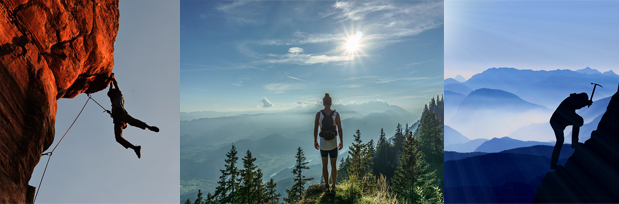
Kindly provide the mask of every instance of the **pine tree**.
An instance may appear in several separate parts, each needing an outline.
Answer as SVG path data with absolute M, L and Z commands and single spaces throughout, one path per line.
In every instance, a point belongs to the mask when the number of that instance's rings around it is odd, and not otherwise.
M 303 169 L 310 169 L 306 165 L 310 162 L 306 162 L 306 158 L 304 155 L 303 151 L 299 146 L 296 158 L 296 163 L 295 167 L 292 172 L 294 176 L 294 184 L 291 189 L 286 190 L 288 197 L 283 199 L 288 203 L 296 203 L 302 199 L 305 191 L 305 186 L 306 182 L 311 180 L 313 178 L 306 178 L 302 174 Z
M 435 171 L 428 171 L 429 165 L 424 163 L 424 154 L 418 148 L 417 138 L 413 138 L 412 133 L 408 133 L 406 142 L 403 147 L 403 151 L 400 155 L 400 160 L 401 166 L 398 167 L 392 180 L 392 186 L 395 193 L 399 196 L 413 202 L 418 202 L 422 200 L 427 201 L 432 201 L 433 190 L 436 189 L 434 183 L 436 180 Z M 423 191 L 423 195 L 419 193 Z
M 402 130 L 401 124 L 398 123 L 394 137 L 394 143 L 396 154 L 397 155 L 399 155 L 402 150 L 402 148 L 404 141 L 404 136 Z
M 370 151 L 370 142 L 363 144 L 361 138 L 360 130 L 357 130 L 354 138 L 353 145 L 349 147 L 349 155 L 351 156 L 350 165 L 348 168 L 348 174 L 350 179 L 353 184 L 360 185 L 364 190 L 372 181 L 372 170 L 373 162 L 372 164 L 373 151 Z M 368 182 L 361 182 L 366 181 Z
M 350 155 L 349 154 L 346 158 L 342 158 L 340 161 L 339 167 L 337 173 L 337 177 L 336 182 L 340 182 L 349 179 L 348 169 L 350 165 L 351 161 Z M 324 179 L 325 178 L 321 178 L 321 183 Z
M 381 128 L 381 132 L 377 145 L 376 144 L 376 149 L 380 148 L 379 147 L 387 142 L 386 139 L 386 138 L 383 128 Z
M 363 164 L 362 160 L 364 148 L 365 146 L 362 142 L 361 138 L 360 137 L 360 130 L 357 130 L 355 135 L 352 136 L 354 136 L 354 140 L 352 146 L 349 147 L 349 151 L 348 152 L 351 157 L 350 161 L 350 165 L 348 168 L 348 174 L 350 179 L 354 182 L 362 177 L 362 168 Z
M 375 153 L 373 157 L 373 163 L 374 161 L 373 169 L 374 175 L 377 176 L 384 175 L 388 180 L 392 177 L 396 167 L 397 162 L 399 159 L 395 157 L 394 146 L 390 142 L 386 140 L 386 137 L 383 129 L 381 127 L 381 134 L 377 143 Z
M 277 185 L 272 178 L 266 184 L 265 188 L 266 190 L 266 202 L 268 203 L 272 203 L 274 204 L 279 203 L 279 197 L 282 195 L 276 192 L 276 185 Z
M 214 194 L 212 195 L 210 194 L 207 196 L 208 200 L 221 203 L 228 203 L 233 202 L 237 192 L 236 191 L 238 187 L 238 175 L 239 173 L 236 164 L 238 157 L 236 156 L 237 152 L 235 147 L 236 146 L 232 145 L 231 150 L 226 154 L 227 158 L 225 161 L 225 169 L 220 170 L 222 174 L 220 177 L 220 181 L 218 181 L 219 186 L 217 186 Z
M 196 200 L 192 203 L 195 204 L 205 204 L 203 196 L 203 192 L 202 194 L 201 189 L 199 189 Z
M 238 202 L 243 203 L 262 203 L 263 200 L 260 198 L 263 198 L 264 192 L 262 185 L 262 172 L 254 163 L 256 159 L 252 155 L 252 154 L 248 149 L 246 156 L 242 159 L 244 168 L 240 172 L 241 181 L 239 189 L 237 194 Z
M 373 139 L 371 139 L 368 143 L 368 151 L 370 152 L 372 156 L 375 154 L 375 148 Z
M 444 150 L 443 149 L 444 145 L 443 140 L 444 136 L 443 129 L 443 125 L 440 121 L 440 119 L 436 117 L 434 112 L 429 112 L 420 124 L 419 130 L 420 132 L 419 137 L 420 147 L 424 153 L 428 156 L 429 162 L 435 164 L 442 163 L 443 161 Z

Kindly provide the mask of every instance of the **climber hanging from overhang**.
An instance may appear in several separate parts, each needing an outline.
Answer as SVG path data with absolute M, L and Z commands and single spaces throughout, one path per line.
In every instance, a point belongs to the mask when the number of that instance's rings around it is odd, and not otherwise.
M 111 82 L 110 88 L 107 94 L 110 99 L 112 106 L 112 111 L 106 111 L 112 116 L 114 125 L 114 130 L 116 141 L 124 147 L 133 149 L 138 157 L 139 159 L 141 156 L 141 146 L 136 146 L 132 144 L 122 137 L 122 132 L 127 126 L 127 124 L 143 129 L 149 128 L 148 129 L 155 132 L 159 132 L 159 128 L 155 126 L 150 126 L 143 122 L 130 116 L 124 108 L 124 98 L 121 91 L 119 89 L 118 84 L 115 78 L 113 72 L 110 77 Z

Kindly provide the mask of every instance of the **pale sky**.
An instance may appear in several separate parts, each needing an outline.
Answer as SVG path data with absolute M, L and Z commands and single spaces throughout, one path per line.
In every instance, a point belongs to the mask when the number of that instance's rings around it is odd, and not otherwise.
M 56 150 L 50 162 L 37 199 L 36 203 L 178 203 L 179 193 L 179 100 L 178 96 L 179 84 L 179 1 L 156 0 L 147 1 L 119 1 L 120 16 L 119 29 L 115 45 L 115 63 L 114 72 L 125 98 L 125 107 L 129 114 L 149 124 L 160 127 L 160 132 L 156 133 L 130 126 L 125 129 L 123 136 L 133 144 L 142 146 L 142 158 L 138 159 L 133 151 L 125 149 L 115 141 L 112 120 L 99 106 L 90 101 L 81 116 Z M 49 151 L 60 139 L 80 110 L 88 97 L 84 94 L 80 94 L 74 99 L 59 99 L 55 125 L 56 131 L 55 141 Z M 36 187 L 39 183 L 47 157 L 43 155 L 28 184 Z M 109 110 L 110 102 L 106 94 L 107 89 L 91 96 Z
M 511 67 L 519 69 L 545 70 L 568 69 L 576 70 L 588 67 L 604 72 L 613 69 L 618 70 L 619 60 L 619 14 L 619 1 L 495 1 L 491 0 L 475 1 L 467 1 L 445 0 L 445 78 L 453 78 L 459 74 L 468 79 L 475 74 L 492 67 Z

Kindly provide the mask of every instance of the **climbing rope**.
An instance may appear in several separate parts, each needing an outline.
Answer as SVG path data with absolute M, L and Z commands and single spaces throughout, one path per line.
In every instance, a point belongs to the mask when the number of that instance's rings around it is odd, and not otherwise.
M 48 155 L 48 160 L 47 162 L 39 184 L 34 198 L 33 203 L 35 202 L 38 195 L 39 190 L 46 172 L 49 162 L 53 153 L 60 143 L 64 138 L 77 120 L 86 106 L 89 100 L 93 99 L 88 94 L 89 99 L 87 99 L 87 100 L 82 108 L 70 126 L 59 141 L 56 145 L 52 150 L 52 151 L 42 154 L 42 156 L 44 155 Z
M 89 95 L 91 94 L 88 94 L 86 95 L 90 98 L 89 99 L 93 101 L 98 105 L 105 111 L 103 112 L 106 112 L 111 115 L 111 112 L 110 111 L 106 109 L 100 104 Z

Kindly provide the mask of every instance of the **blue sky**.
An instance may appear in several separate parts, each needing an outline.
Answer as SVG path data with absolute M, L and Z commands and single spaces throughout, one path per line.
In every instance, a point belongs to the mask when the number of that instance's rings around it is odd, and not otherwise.
M 375 100 L 381 100 L 402 107 L 418 115 L 425 103 L 432 97 L 443 92 L 443 1 L 437 1 L 181 1 L 181 74 L 180 91 L 181 111 L 259 111 L 280 110 L 317 103 L 325 92 L 330 92 L 337 104 L 358 103 Z
M 512 67 L 520 69 L 545 70 L 568 69 L 575 70 L 590 67 L 603 72 L 616 68 L 619 63 L 618 51 L 619 41 L 617 35 L 619 31 L 619 1 L 465 1 L 445 0 L 445 78 L 452 78 L 459 74 L 463 75 L 467 79 L 473 75 L 491 67 Z
M 148 1 L 119 1 L 120 18 L 118 34 L 115 43 L 114 72 L 125 98 L 125 107 L 129 114 L 151 125 L 159 126 L 161 132 L 155 133 L 130 126 L 125 129 L 123 136 L 134 144 L 142 146 L 142 158 L 138 159 L 133 151 L 124 149 L 114 138 L 112 119 L 90 100 L 79 119 L 55 151 L 40 189 L 37 202 L 46 203 L 177 203 L 179 196 L 179 114 L 178 110 L 179 104 L 178 92 L 179 88 L 179 1 L 151 0 Z M 85 94 L 80 94 L 74 99 L 59 99 L 55 125 L 56 131 L 54 145 L 56 145 L 88 98 Z M 47 158 L 43 155 L 28 184 L 38 186 Z M 104 90 L 91 96 L 109 110 L 110 102 Z

